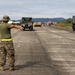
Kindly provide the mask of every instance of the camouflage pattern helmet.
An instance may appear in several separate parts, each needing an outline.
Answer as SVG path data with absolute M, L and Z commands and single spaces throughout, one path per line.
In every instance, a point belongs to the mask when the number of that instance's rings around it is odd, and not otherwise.
M 5 15 L 6 16 L 3 16 L 2 20 L 5 21 L 9 21 L 10 20 L 9 16 Z

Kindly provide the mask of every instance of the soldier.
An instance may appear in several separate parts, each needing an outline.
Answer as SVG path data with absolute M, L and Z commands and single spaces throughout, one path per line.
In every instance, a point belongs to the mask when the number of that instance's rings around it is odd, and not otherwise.
M 9 16 L 5 15 L 4 17 L 3 15 L 2 22 L 0 25 L 0 41 L 1 39 L 0 46 L 0 71 L 3 71 L 4 70 L 4 66 L 6 63 L 6 57 L 8 53 L 9 68 L 9 70 L 12 70 L 10 71 L 15 70 L 14 66 L 15 60 L 15 53 L 13 45 L 13 41 L 11 35 L 11 31 L 10 33 L 11 28 L 16 28 L 22 30 L 23 30 L 22 26 L 12 25 L 13 24 L 8 24 L 9 19 L 10 20 Z

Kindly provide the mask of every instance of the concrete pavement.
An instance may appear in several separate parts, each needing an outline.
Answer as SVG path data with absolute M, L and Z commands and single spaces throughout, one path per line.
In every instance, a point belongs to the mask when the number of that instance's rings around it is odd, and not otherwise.
M 8 65 L 8 61 L 6 64 L 5 68 L 6 70 L 2 72 L 0 72 L 3 75 L 74 75 L 75 73 L 75 37 L 74 33 L 68 31 L 60 30 L 48 27 L 36 27 L 35 26 L 34 31 L 21 31 L 14 29 L 12 29 L 12 35 L 14 43 L 15 53 L 16 57 L 15 68 L 18 69 L 12 72 L 11 72 L 7 69 L 9 68 Z

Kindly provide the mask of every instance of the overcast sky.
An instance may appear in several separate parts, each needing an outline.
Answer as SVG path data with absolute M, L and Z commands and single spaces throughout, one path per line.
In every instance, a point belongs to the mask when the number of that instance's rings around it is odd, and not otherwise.
M 28 17 L 26 16 L 31 17 L 37 18 L 35 17 L 40 18 L 51 18 L 58 17 L 71 18 L 74 14 L 75 16 L 75 0 L 1 0 L 0 3 L 0 19 L 2 19 L 3 15 L 9 15 L 11 19 L 21 19 L 21 17 L 26 17 L 24 16 Z

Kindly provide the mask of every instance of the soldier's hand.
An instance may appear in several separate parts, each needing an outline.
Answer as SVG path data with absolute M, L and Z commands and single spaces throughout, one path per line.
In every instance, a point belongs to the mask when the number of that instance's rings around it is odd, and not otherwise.
M 23 28 L 21 25 L 19 28 L 22 32 Z

